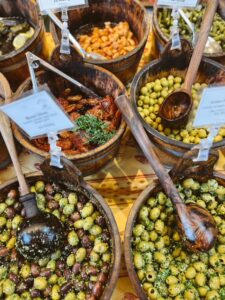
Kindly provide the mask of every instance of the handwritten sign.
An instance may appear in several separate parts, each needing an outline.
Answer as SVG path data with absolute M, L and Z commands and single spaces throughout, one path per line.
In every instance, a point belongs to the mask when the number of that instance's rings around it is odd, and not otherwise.
M 180 7 L 187 7 L 191 8 L 192 7 L 196 7 L 199 1 L 200 0 L 158 0 L 157 3 L 157 5 L 161 6 L 165 6 Z
M 58 132 L 74 128 L 74 124 L 64 112 L 60 106 L 55 102 L 54 97 L 49 91 L 45 90 L 41 90 L 35 93 L 25 96 L 21 99 L 6 105 L 0 107 L 0 109 L 10 117 L 20 128 L 24 130 L 31 139 L 41 136 L 47 135 L 52 132 L 58 133 Z
M 196 127 L 214 127 L 220 125 L 224 125 L 225 123 L 225 86 L 219 86 L 221 87 L 216 87 L 206 88 L 203 92 L 202 98 L 195 118 L 193 126 Z
M 38 0 L 38 2 L 41 12 L 45 12 L 49 10 L 60 10 L 63 8 L 67 8 L 76 6 L 85 5 L 87 2 L 84 0 Z

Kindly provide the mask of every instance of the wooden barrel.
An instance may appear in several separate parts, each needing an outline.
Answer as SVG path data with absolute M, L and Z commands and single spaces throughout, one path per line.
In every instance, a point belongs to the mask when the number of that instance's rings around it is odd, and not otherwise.
M 153 12 L 153 30 L 156 37 L 158 47 L 162 52 L 167 42 L 168 44 L 169 39 L 164 33 L 161 29 L 159 25 L 158 18 L 159 11 L 163 10 L 161 9 L 163 8 L 158 8 L 155 4 Z M 219 62 L 223 64 L 225 64 L 225 52 L 221 53 L 207 54 L 204 54 L 204 57 L 212 59 Z M 220 8 L 218 8 L 218 12 L 224 19 L 224 13 L 223 15 L 222 7 Z M 207 0 L 204 0 L 200 2 L 207 2 Z
M 110 241 L 112 253 L 112 261 L 110 265 L 109 275 L 104 288 L 102 294 L 98 299 L 103 300 L 109 300 L 116 286 L 120 271 L 121 265 L 121 257 L 122 253 L 120 237 L 117 225 L 115 219 L 111 210 L 106 202 L 99 193 L 86 183 L 83 179 L 79 177 L 81 183 L 79 189 L 85 192 L 85 195 L 88 195 L 89 200 L 97 207 L 97 209 L 106 220 L 106 225 L 110 234 Z M 29 185 L 31 185 L 40 180 L 46 181 L 50 183 L 55 183 L 61 185 L 61 180 L 56 180 L 52 178 L 46 179 L 46 176 L 39 172 L 34 173 L 26 175 L 26 179 Z M 8 192 L 13 189 L 18 189 L 18 183 L 15 179 L 0 185 L 0 203 L 7 197 Z M 96 299 L 94 296 L 88 299 Z M 65 182 L 64 189 L 65 189 L 67 182 Z M 72 188 L 76 184 L 73 182 Z M 67 191 L 71 191 L 71 187 L 70 189 Z M 43 299 L 49 299 L 47 297 Z
M 0 133 L 0 169 L 3 169 L 8 166 L 11 162 L 11 160 L 7 149 L 2 136 Z M 2 102 L 4 102 L 6 98 L 10 98 L 12 94 L 11 91 L 9 84 L 5 77 L 0 72 L 0 97 L 2 98 Z M 16 144 L 17 151 L 21 149 L 21 148 L 17 141 Z M 3 104 L 0 99 L 0 105 Z
M 192 148 L 196 144 L 187 144 L 168 137 L 163 135 L 148 124 L 140 115 L 137 108 L 137 100 L 140 93 L 140 89 L 148 82 L 164 77 L 168 77 L 170 75 L 178 76 L 185 78 L 186 73 L 192 53 L 189 43 L 183 39 L 182 43 L 183 47 L 183 51 L 169 51 L 171 45 L 168 45 L 161 58 L 152 62 L 145 67 L 135 76 L 131 86 L 131 99 L 134 109 L 154 144 L 158 153 L 159 157 L 163 163 L 169 166 L 174 165 L 179 157 L 183 156 L 184 153 Z M 196 81 L 200 83 L 213 84 L 225 84 L 225 66 L 207 58 L 203 58 L 200 65 Z M 213 148 L 218 148 L 225 147 L 225 138 L 220 142 L 213 143 Z
M 124 248 L 125 260 L 128 273 L 129 277 L 136 292 L 139 298 L 143 300 L 148 300 L 147 292 L 143 288 L 143 282 L 140 281 L 134 266 L 134 259 L 132 245 L 133 233 L 133 229 L 137 221 L 138 221 L 140 209 L 145 205 L 147 205 L 148 200 L 152 197 L 155 197 L 157 193 L 162 192 L 163 190 L 160 184 L 156 180 L 148 186 L 140 195 L 135 202 L 129 214 L 124 235 Z M 199 166 L 194 167 L 193 162 L 188 167 L 186 163 L 178 172 L 176 172 L 173 177 L 173 181 L 176 183 L 179 183 L 186 178 L 192 178 L 197 181 L 201 183 L 205 183 L 210 179 L 216 179 L 220 185 L 225 186 L 225 176 L 222 174 L 217 172 L 213 172 L 212 167 L 213 165 L 209 166 L 207 162 Z M 152 256 L 158 250 L 156 246 L 152 252 Z M 164 205 L 162 205 L 160 209 L 164 211 Z M 153 279 L 151 282 L 154 287 Z M 187 264 L 191 264 L 188 261 Z M 204 296 L 202 299 L 206 299 Z M 174 245 L 175 249 L 177 247 Z
M 138 42 L 138 44 L 136 48 L 127 54 L 118 58 L 105 61 L 99 60 L 85 60 L 83 61 L 97 65 L 109 70 L 119 78 L 125 84 L 131 80 L 136 72 L 143 52 L 146 44 L 149 31 L 149 17 L 145 8 L 136 0 L 114 0 L 110 1 L 102 0 L 89 0 L 88 7 L 79 8 L 69 11 L 69 27 L 70 31 L 78 31 L 78 29 L 86 25 L 96 25 L 107 22 L 117 23 L 121 21 L 127 21 Z M 50 26 L 55 43 L 59 45 L 61 38 L 61 32 L 52 22 Z
M 10 17 L 19 16 L 24 18 L 35 28 L 35 32 L 32 38 L 28 40 L 26 44 L 21 48 L 19 50 L 15 50 L 6 55 L 0 56 L 0 71 L 5 75 L 9 82 L 12 89 L 15 90 L 29 75 L 25 53 L 29 51 L 39 56 L 43 55 L 42 54 L 42 42 L 44 34 L 44 24 L 42 20 L 36 5 L 32 0 L 2 0 L 0 3 L 0 17 Z
M 115 99 L 119 94 L 126 93 L 125 88 L 121 82 L 110 72 L 100 67 L 88 64 L 83 64 L 74 60 L 72 62 L 64 65 L 61 69 L 63 72 L 78 80 L 85 85 L 96 92 L 103 97 L 110 94 Z M 67 158 L 74 162 L 77 167 L 81 170 L 84 175 L 89 175 L 95 173 L 115 157 L 119 149 L 120 145 L 126 126 L 124 121 L 121 121 L 120 125 L 115 135 L 107 142 L 105 144 L 98 147 L 85 153 L 72 155 L 66 155 Z M 74 86 L 61 77 L 50 72 L 42 72 L 37 74 L 39 83 L 47 83 L 50 89 L 56 97 L 64 90 L 66 86 L 70 87 Z M 14 134 L 16 138 L 27 150 L 44 158 L 48 158 L 49 153 L 42 150 L 33 145 L 31 141 L 24 135 L 16 125 L 13 125 Z M 14 100 L 21 96 L 26 91 L 31 88 L 31 82 L 29 77 L 18 89 L 15 94 Z M 74 93 L 79 93 L 80 91 L 73 87 Z M 57 56 L 56 61 L 58 58 L 58 54 Z

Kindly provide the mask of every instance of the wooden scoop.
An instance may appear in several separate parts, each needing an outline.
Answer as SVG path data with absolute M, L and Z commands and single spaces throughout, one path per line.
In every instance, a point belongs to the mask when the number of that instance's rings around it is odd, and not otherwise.
M 21 193 L 20 201 L 23 205 L 26 213 L 26 218 L 20 227 L 17 233 L 17 250 L 27 259 L 36 260 L 54 252 L 64 244 L 65 234 L 63 224 L 54 215 L 42 212 L 37 208 L 36 198 L 34 193 L 30 193 L 23 174 L 20 166 L 15 148 L 12 132 L 8 118 L 0 111 L 0 131 L 2 135 L 13 163 L 20 187 L 20 195 Z M 0 82 L 6 84 L 4 77 L 0 73 Z M 8 92 L 5 97 L 10 97 L 10 93 Z
M 217 238 L 217 230 L 215 222 L 210 213 L 205 209 L 195 204 L 186 204 L 182 201 L 176 188 L 171 178 L 160 162 L 154 151 L 153 146 L 148 137 L 140 121 L 134 112 L 128 99 L 123 95 L 116 98 L 116 103 L 124 117 L 133 134 L 159 179 L 160 182 L 167 196 L 172 200 L 177 212 L 177 224 L 183 236 L 183 240 L 192 251 L 207 251 L 212 248 Z
M 163 123 L 166 127 L 179 128 L 186 125 L 188 121 L 189 115 L 191 111 L 193 103 L 191 93 L 192 86 L 196 78 L 199 66 L 201 61 L 212 24 L 214 17 L 218 4 L 218 0 L 214 0 L 212 1 L 208 1 L 207 7 L 203 19 L 197 42 L 186 74 L 185 81 L 183 87 L 179 90 L 174 92 L 167 97 L 162 104 L 160 108 L 159 115 L 161 118 Z

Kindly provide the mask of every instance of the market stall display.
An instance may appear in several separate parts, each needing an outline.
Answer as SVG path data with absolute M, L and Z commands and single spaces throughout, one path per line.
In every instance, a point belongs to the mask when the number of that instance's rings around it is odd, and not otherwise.
M 200 99 L 199 93 L 204 86 L 215 84 L 225 84 L 225 67 L 213 61 L 203 58 L 200 65 L 196 80 L 196 84 L 193 87 L 192 95 L 194 99 L 194 103 L 193 108 L 189 122 L 184 128 L 178 129 L 164 128 L 158 115 L 160 106 L 169 93 L 176 89 L 180 88 L 186 73 L 190 60 L 192 52 L 189 43 L 183 40 L 182 52 L 170 51 L 170 43 L 159 60 L 155 60 L 141 70 L 134 78 L 131 88 L 131 100 L 136 112 L 143 123 L 150 137 L 155 144 L 161 160 L 168 165 L 173 165 L 180 156 L 194 145 L 199 143 L 201 139 L 206 138 L 208 134 L 207 130 L 203 129 L 197 129 L 193 128 L 193 121 Z M 224 131 L 222 128 L 216 137 L 213 146 L 215 148 L 223 147 L 224 143 Z
M 218 47 L 211 42 L 211 47 L 207 47 L 204 57 L 210 58 L 219 62 L 224 63 L 225 61 L 225 48 L 223 33 L 224 31 L 225 21 L 219 9 L 214 18 L 214 21 L 211 30 L 210 37 L 214 39 L 218 42 L 221 47 L 218 52 Z M 170 37 L 170 29 L 172 25 L 172 15 L 171 17 L 172 10 L 165 8 L 159 8 L 155 5 L 153 16 L 153 28 L 160 46 L 164 47 L 169 41 Z M 193 24 L 197 35 L 199 31 L 207 2 L 206 0 L 201 1 L 202 8 L 197 9 L 193 10 L 194 9 L 184 10 L 184 11 L 187 16 Z M 185 38 L 190 41 L 192 40 L 192 33 L 190 29 L 186 23 L 180 15 L 179 24 L 180 32 L 181 36 Z
M 103 97 L 103 100 L 95 99 L 79 99 L 84 96 L 74 86 L 62 78 L 48 71 L 37 75 L 40 84 L 46 83 L 56 97 L 67 97 L 64 93 L 71 93 L 71 96 L 66 99 L 60 98 L 59 102 L 68 114 L 69 113 L 73 121 L 78 121 L 79 131 L 73 132 L 62 133 L 59 143 L 68 159 L 72 160 L 85 175 L 94 173 L 110 161 L 116 154 L 119 148 L 120 143 L 125 130 L 125 124 L 118 113 L 113 100 L 118 94 L 126 92 L 121 82 L 111 73 L 99 67 L 77 62 L 73 62 L 61 67 L 62 71 L 76 79 Z M 19 129 L 15 124 L 13 127 L 15 136 L 20 143 L 27 149 L 32 152 L 43 157 L 48 157 L 48 153 L 49 147 L 45 139 L 39 139 L 31 142 Z M 16 93 L 14 100 L 19 97 L 30 88 L 30 79 L 27 79 L 19 88 Z
M 30 140 L 26 134 L 33 126 L 20 128 L 12 122 L 13 133 L 24 149 L 19 159 L 25 173 L 40 171 L 26 176 L 30 192 L 34 193 L 37 200 L 37 211 L 53 215 L 64 227 L 64 240 L 59 248 L 55 246 L 40 258 L 28 259 L 20 252 L 18 234 L 27 214 L 20 201 L 21 189 L 13 176 L 13 166 L 0 172 L 0 214 L 0 299 L 11 300 L 49 300 L 132 300 L 163 299 L 187 300 L 192 299 L 221 300 L 225 297 L 224 254 L 224 214 L 225 177 L 212 171 L 218 156 L 217 150 L 221 150 L 216 169 L 224 170 L 225 127 L 221 127 L 214 140 L 208 162 L 197 164 L 192 161 L 198 154 L 198 150 L 188 152 L 192 147 L 197 146 L 210 135 L 210 128 L 194 128 L 193 124 L 204 89 L 215 85 L 225 85 L 225 66 L 207 58 L 215 58 L 224 63 L 224 17 L 223 0 L 219 0 L 219 5 L 207 44 L 212 40 L 215 49 L 206 49 L 214 53 L 204 55 L 191 90 L 193 105 L 188 123 L 179 128 L 167 126 L 159 114 L 165 99 L 173 92 L 183 87 L 189 66 L 191 76 L 195 75 L 190 64 L 193 49 L 188 40 L 195 45 L 206 4 L 216 4 L 205 0 L 203 9 L 186 9 L 181 6 L 179 26 L 182 39 L 182 50 L 171 50 L 170 35 L 171 25 L 175 25 L 170 9 L 158 8 L 155 1 L 148 0 L 144 5 L 149 6 L 154 2 L 154 21 L 147 10 L 137 0 L 90 0 L 88 5 L 80 7 L 68 6 L 68 28 L 86 52 L 75 50 L 75 43 L 66 30 L 66 11 L 61 7 L 48 13 L 42 9 L 41 15 L 34 0 L 2 0 L 0 4 L 0 70 L 2 58 L 19 54 L 23 58 L 19 63 L 12 58 L 5 66 L 12 73 L 10 84 L 14 91 L 19 81 L 24 80 L 8 103 L 24 98 L 29 90 L 29 101 L 36 101 L 35 114 L 29 108 L 29 117 L 38 116 L 38 93 L 48 86 L 54 99 L 74 124 L 74 130 L 56 133 L 57 145 L 50 142 L 51 134 Z M 152 156 L 144 155 L 137 146 L 116 104 L 122 98 L 130 96 L 134 112 L 130 125 L 142 146 L 145 141 Z M 54 146 L 61 146 L 62 152 L 56 158 L 61 160 L 62 168 L 52 167 L 56 154 Z M 60 44 L 64 40 L 72 45 L 70 55 L 60 53 Z M 157 37 L 164 49 L 159 57 L 155 47 Z M 75 79 L 77 83 L 54 70 L 48 69 L 51 65 Z M 125 261 L 121 261 L 121 241 L 124 237 Z M 146 157 L 150 160 L 162 183 L 155 179 L 153 172 Z M 195 26 L 195 32 L 183 21 L 187 16 Z M 148 137 L 143 129 L 141 134 L 137 132 L 139 121 L 145 127 Z M 101 196 L 84 181 L 80 169 L 90 184 L 100 192 Z M 168 166 L 175 166 L 167 175 L 161 163 Z M 217 120 L 211 98 L 211 104 L 214 124 Z M 100 59 L 90 59 L 90 54 L 100 55 Z M 225 107 L 221 103 L 223 96 L 218 94 L 221 110 Z M 47 121 L 53 116 L 53 111 L 49 109 Z M 153 23 L 155 33 L 148 32 Z M 28 76 L 27 61 L 30 68 L 31 79 Z M 54 125 L 63 123 L 53 118 Z M 128 107 L 123 112 L 125 116 L 129 113 Z M 44 34 L 44 23 L 49 32 Z M 201 233 L 197 237 L 194 228 Z M 3 81 L 0 73 L 0 88 Z M 32 98 L 32 87 L 36 98 Z M 42 50 L 46 57 L 42 59 Z M 28 117 L 24 112 L 22 118 Z M 154 143 L 153 149 L 149 139 Z M 178 108 L 171 107 L 173 112 Z M 22 64 L 25 70 L 20 70 Z M 14 122 L 18 122 L 16 115 Z
M 41 55 L 42 51 L 42 44 L 44 33 L 44 23 L 39 14 L 36 4 L 30 0 L 25 3 L 20 0 L 3 0 L 0 4 L 0 16 L 3 18 L 1 22 L 1 35 L 3 42 L 0 51 L 2 51 L 0 58 L 0 70 L 6 77 L 9 81 L 12 89 L 15 90 L 27 77 L 29 73 L 26 62 L 25 52 L 31 51 L 37 54 Z M 16 22 L 16 25 L 10 27 L 5 25 L 7 21 Z
M 79 38 L 80 34 L 85 34 L 94 27 L 98 27 L 95 39 L 93 39 L 93 43 L 88 38 L 87 48 L 94 44 L 94 48 L 99 45 L 108 45 L 105 49 L 105 54 L 108 55 L 109 60 L 90 60 L 84 59 L 85 62 L 92 63 L 107 69 L 117 76 L 123 83 L 128 83 L 133 77 L 138 67 L 147 39 L 149 31 L 149 25 L 148 14 L 142 5 L 136 0 L 129 1 L 125 0 L 107 2 L 103 0 L 97 1 L 89 1 L 89 6 L 87 7 L 75 9 L 68 12 L 69 18 L 69 30 Z M 103 40 L 98 38 L 99 32 L 106 22 L 106 25 L 109 21 L 113 26 L 121 22 L 126 22 L 119 25 L 117 32 L 111 36 L 103 35 Z M 51 25 L 51 31 L 55 40 L 56 44 L 60 44 L 61 36 L 60 29 L 56 28 L 52 22 Z M 128 26 L 124 24 L 128 24 L 131 32 L 133 33 L 132 37 L 134 38 L 130 45 L 127 40 L 130 40 Z M 128 52 L 125 48 L 133 46 L 133 43 L 137 43 L 136 47 Z M 118 49 L 121 49 L 120 55 Z M 113 57 L 114 54 L 119 56 Z M 108 39 L 104 41 L 106 37 Z

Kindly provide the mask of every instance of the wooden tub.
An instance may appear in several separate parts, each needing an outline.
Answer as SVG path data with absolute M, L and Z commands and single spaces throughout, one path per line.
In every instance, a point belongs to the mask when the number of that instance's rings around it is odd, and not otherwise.
M 6 76 L 10 83 L 12 90 L 15 90 L 29 75 L 25 53 L 29 51 L 39 56 L 42 54 L 42 44 L 44 33 L 44 24 L 40 15 L 36 4 L 31 0 L 2 0 L 0 3 L 0 17 L 9 17 L 20 16 L 24 18 L 35 28 L 35 32 L 32 38 L 28 40 L 26 44 L 21 48 L 19 50 L 15 50 L 6 55 L 0 56 L 0 71 Z
M 109 2 L 104 0 L 90 0 L 88 7 L 75 9 L 69 11 L 69 28 L 71 32 L 78 31 L 80 27 L 88 24 L 93 25 L 106 22 L 110 22 L 117 23 L 121 21 L 127 21 L 138 42 L 137 47 L 126 55 L 110 60 L 105 61 L 99 60 L 90 60 L 84 59 L 84 62 L 88 62 L 107 69 L 114 74 L 125 84 L 132 80 L 137 70 L 138 66 L 140 60 L 146 44 L 149 31 L 149 17 L 145 8 L 136 0 L 113 0 Z M 56 44 L 59 44 L 61 39 L 60 30 L 51 22 L 51 31 Z
M 101 96 L 110 95 L 115 98 L 121 93 L 125 93 L 125 89 L 123 85 L 112 73 L 97 66 L 76 62 L 74 61 L 61 68 L 63 72 L 78 80 L 95 91 Z M 120 125 L 115 135 L 106 143 L 93 150 L 86 153 L 73 155 L 67 155 L 66 157 L 74 162 L 75 165 L 81 170 L 84 175 L 89 175 L 95 173 L 115 157 L 119 149 L 120 145 L 126 126 L 124 121 L 121 121 Z M 41 83 L 47 83 L 54 95 L 65 89 L 68 84 L 63 78 L 60 78 L 56 75 L 50 72 L 46 72 L 44 73 L 39 73 L 38 77 Z M 22 133 L 16 125 L 13 125 L 14 134 L 16 138 L 26 149 L 35 154 L 44 158 L 48 157 L 49 153 L 39 149 L 31 143 L 29 139 Z M 27 90 L 31 88 L 30 77 L 16 91 L 14 99 L 20 97 Z

